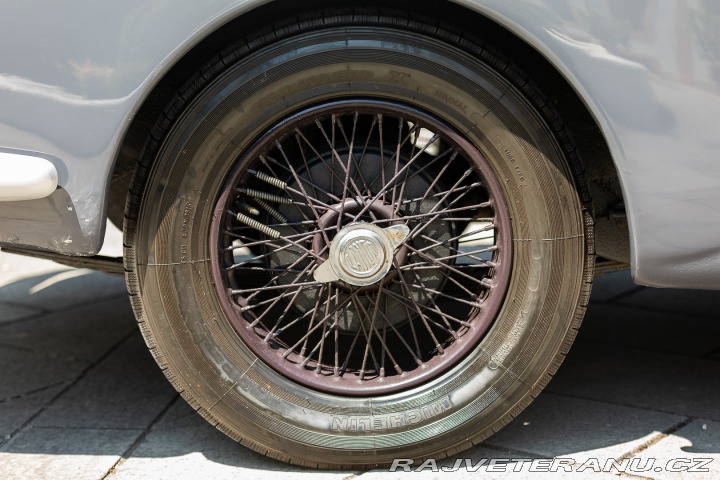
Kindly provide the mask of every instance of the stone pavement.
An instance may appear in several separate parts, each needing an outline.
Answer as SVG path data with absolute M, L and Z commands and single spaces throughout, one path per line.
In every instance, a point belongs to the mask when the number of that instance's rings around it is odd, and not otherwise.
M 616 478 L 617 472 L 605 473 L 599 471 L 609 459 L 634 463 L 634 473 L 619 475 L 626 478 L 720 479 L 720 292 L 648 289 L 633 285 L 627 273 L 616 273 L 597 279 L 588 315 L 570 355 L 544 393 L 510 425 L 482 445 L 458 455 L 462 466 L 456 473 L 434 472 L 431 464 L 415 475 L 383 472 L 320 472 L 286 465 L 268 459 L 230 441 L 187 407 L 163 377 L 144 347 L 126 297 L 123 279 L 87 270 L 75 270 L 55 264 L 0 252 L 0 479 L 191 479 L 270 478 L 287 471 L 294 478 L 376 479 L 405 478 L 543 478 L 544 459 L 571 459 L 584 470 L 556 476 L 560 478 Z M 536 459 L 535 463 L 496 463 L 507 473 L 467 472 L 464 461 L 490 459 Z M 698 472 L 678 471 L 699 464 L 700 459 L 713 460 Z M 455 458 L 438 464 L 452 470 Z

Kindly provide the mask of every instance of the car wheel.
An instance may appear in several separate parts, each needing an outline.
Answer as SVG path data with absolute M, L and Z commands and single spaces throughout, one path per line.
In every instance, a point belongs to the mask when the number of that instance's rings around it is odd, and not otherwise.
M 311 15 L 256 33 L 227 49 L 186 84 L 155 126 L 137 168 L 126 211 L 125 232 L 127 281 L 137 319 L 152 354 L 176 389 L 203 417 L 232 438 L 271 457 L 298 464 L 342 468 L 358 468 L 388 464 L 395 458 L 439 458 L 458 452 L 490 436 L 517 415 L 541 390 L 564 359 L 585 311 L 593 274 L 593 237 L 589 200 L 579 161 L 562 123 L 524 75 L 483 43 L 454 35 L 451 30 L 406 13 L 337 10 Z

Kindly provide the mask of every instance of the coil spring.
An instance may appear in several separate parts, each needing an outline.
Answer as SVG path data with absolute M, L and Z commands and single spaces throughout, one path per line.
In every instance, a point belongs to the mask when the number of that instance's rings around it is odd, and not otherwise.
M 256 220 L 249 217 L 239 212 L 236 216 L 237 220 L 267 235 L 272 238 L 277 238 L 280 236 L 280 232 L 269 227 Z
M 254 198 L 255 203 L 262 208 L 271 216 L 279 222 L 282 223 L 287 223 L 287 218 L 283 216 L 280 212 L 263 200 L 259 198 Z
M 249 169 L 248 172 L 250 173 L 260 180 L 265 182 L 276 187 L 284 190 L 287 186 L 286 182 L 284 182 L 277 178 L 262 172 Z
M 288 197 L 277 195 L 272 194 L 265 192 L 253 189 L 238 189 L 239 192 L 244 193 L 249 196 L 257 199 L 257 198 L 271 202 L 282 204 L 291 204 L 293 200 Z

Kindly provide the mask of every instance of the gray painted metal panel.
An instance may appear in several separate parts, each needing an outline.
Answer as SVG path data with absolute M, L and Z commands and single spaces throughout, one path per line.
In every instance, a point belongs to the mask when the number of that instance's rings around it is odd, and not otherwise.
M 528 0 L 520 2 L 458 0 L 493 18 L 532 44 L 556 66 L 583 97 L 603 130 L 621 178 L 630 225 L 632 271 L 636 283 L 653 286 L 720 289 L 720 169 L 717 113 L 720 109 L 720 48 L 716 28 L 720 23 L 720 4 L 713 1 L 662 2 L 652 1 L 598 0 L 584 2 Z
M 60 178 L 60 189 L 44 200 L 0 203 L 0 243 L 16 246 L 27 245 L 69 254 L 91 255 L 99 251 L 104 233 L 106 204 L 106 189 L 119 144 L 132 117 L 153 85 L 193 45 L 215 29 L 260 1 L 205 0 L 201 2 L 186 2 L 129 0 L 121 2 L 74 0 L 55 2 L 29 0 L 21 2 L 4 1 L 1 5 L 0 28 L 0 69 L 0 148 L 41 152 L 51 157 L 58 171 L 68 172 Z
M 720 288 L 720 163 L 715 160 L 719 145 L 715 112 L 720 111 L 720 45 L 713 40 L 720 15 L 718 3 L 700 0 L 681 2 L 628 2 L 624 0 L 597 0 L 582 2 L 558 0 L 455 0 L 498 21 L 537 48 L 573 84 L 594 115 L 605 134 L 622 180 L 630 222 L 634 280 L 645 285 Z M 0 26 L 0 43 L 13 46 L 0 52 L 0 147 L 41 152 L 58 161 L 61 189 L 43 201 L 0 203 L 0 243 L 35 246 L 66 253 L 91 255 L 98 250 L 103 234 L 106 186 L 118 146 L 126 127 L 150 88 L 181 55 L 215 28 L 261 2 L 216 0 L 189 2 L 178 8 L 176 2 L 130 0 L 123 2 L 66 1 L 61 3 L 30 0 L 23 2 L 4 2 Z

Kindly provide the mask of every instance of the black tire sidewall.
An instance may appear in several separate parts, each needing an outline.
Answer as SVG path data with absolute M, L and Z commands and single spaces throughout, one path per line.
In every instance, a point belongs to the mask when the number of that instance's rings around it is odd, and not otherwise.
M 484 62 L 444 42 L 392 29 L 359 27 L 311 32 L 264 48 L 233 65 L 201 91 L 170 130 L 156 158 L 143 193 L 134 252 L 145 320 L 149 323 L 155 346 L 187 400 L 231 436 L 270 448 L 292 458 L 324 464 L 363 465 L 387 463 L 396 457 L 437 455 L 488 436 L 514 416 L 537 394 L 575 333 L 581 287 L 587 272 L 582 206 L 563 153 L 548 126 L 517 89 Z M 509 292 L 494 325 L 477 348 L 448 373 L 421 386 L 397 394 L 368 398 L 352 398 L 324 394 L 294 383 L 264 364 L 237 336 L 220 305 L 218 288 L 212 282 L 210 224 L 220 190 L 235 161 L 261 133 L 290 113 L 321 102 L 349 97 L 387 99 L 429 111 L 454 127 L 482 151 L 502 184 L 512 221 L 513 261 Z

